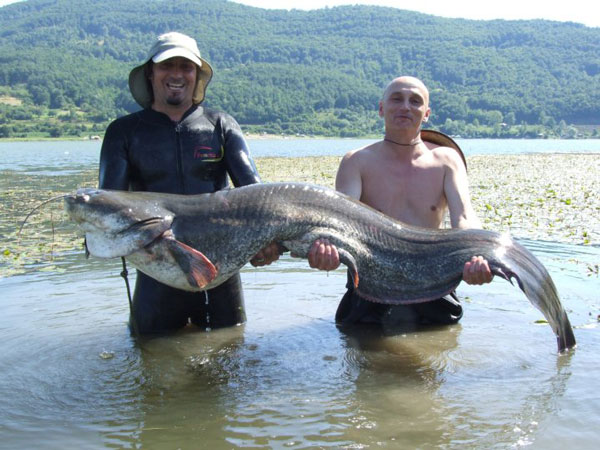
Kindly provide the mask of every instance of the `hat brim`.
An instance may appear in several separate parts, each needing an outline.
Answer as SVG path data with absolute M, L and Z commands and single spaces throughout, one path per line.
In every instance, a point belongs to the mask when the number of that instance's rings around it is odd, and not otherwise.
M 150 60 L 143 64 L 134 68 L 129 75 L 129 86 L 132 96 L 137 103 L 144 108 L 148 108 L 151 106 L 153 97 L 144 72 L 145 67 Z M 213 70 L 209 63 L 200 57 L 201 67 L 199 67 L 197 83 L 193 95 L 193 103 L 198 104 L 204 101 L 206 89 L 212 78 L 213 74 Z M 194 59 L 181 55 L 170 56 L 155 62 L 161 62 L 171 57 L 178 56 L 182 56 L 198 65 L 195 59 L 198 59 L 193 53 Z M 166 51 L 161 54 L 161 58 L 165 54 L 170 51 Z
M 428 130 L 421 130 L 421 139 L 424 141 L 430 142 L 437 145 L 451 148 L 455 150 L 460 156 L 464 164 L 465 168 L 467 168 L 467 164 L 465 156 L 462 150 L 456 142 L 450 137 L 445 134 L 438 131 L 432 130 L 426 129 Z

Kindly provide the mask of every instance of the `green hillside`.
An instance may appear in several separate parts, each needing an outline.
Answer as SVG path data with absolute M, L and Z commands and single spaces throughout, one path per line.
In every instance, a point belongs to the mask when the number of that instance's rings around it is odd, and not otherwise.
M 174 29 L 196 37 L 203 55 L 216 70 L 207 94 L 206 105 L 232 113 L 247 131 L 338 136 L 377 135 L 383 126 L 376 113 L 377 102 L 385 84 L 395 76 L 409 74 L 422 78 L 431 90 L 432 126 L 454 135 L 503 137 L 574 136 L 579 132 L 597 136 L 600 118 L 600 29 L 571 23 L 540 21 L 475 21 L 442 18 L 390 8 L 366 6 L 348 6 L 309 11 L 264 10 L 219 0 L 29 0 L 0 8 L 0 137 L 101 135 L 110 120 L 138 108 L 129 95 L 126 82 L 129 69 L 142 62 L 146 52 L 158 34 Z

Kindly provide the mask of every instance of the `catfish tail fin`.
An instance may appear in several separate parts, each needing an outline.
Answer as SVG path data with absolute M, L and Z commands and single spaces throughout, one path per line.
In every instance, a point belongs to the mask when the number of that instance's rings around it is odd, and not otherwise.
M 514 284 L 513 279 L 530 301 L 544 316 L 550 325 L 557 338 L 558 349 L 559 353 L 576 346 L 574 333 L 566 312 L 561 303 L 555 286 L 549 274 L 544 266 L 531 252 L 521 245 L 514 242 L 510 245 L 505 247 L 500 259 L 491 263 L 491 269 L 494 274 Z

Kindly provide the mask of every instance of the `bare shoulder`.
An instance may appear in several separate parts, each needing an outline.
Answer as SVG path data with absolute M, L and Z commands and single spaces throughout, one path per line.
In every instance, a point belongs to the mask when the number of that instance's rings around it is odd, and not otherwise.
M 366 146 L 355 149 L 349 151 L 345 154 L 344 158 L 361 158 L 367 156 L 372 153 L 379 145 L 378 141 L 377 143 L 370 144 Z
M 463 171 L 465 168 L 463 161 L 461 157 L 455 149 L 449 147 L 439 146 L 431 149 L 432 155 L 437 162 L 444 167 L 448 168 L 454 171 L 457 170 Z
M 369 161 L 373 158 L 375 147 L 376 149 L 376 143 L 367 146 L 348 151 L 344 156 L 342 160 L 341 164 L 347 166 L 353 166 L 359 168 L 369 163 Z
M 362 180 L 365 172 L 368 172 L 370 167 L 374 166 L 373 157 L 373 153 L 374 144 L 347 152 L 340 163 L 336 177 L 336 181 L 335 185 L 337 190 L 359 200 L 362 194 Z

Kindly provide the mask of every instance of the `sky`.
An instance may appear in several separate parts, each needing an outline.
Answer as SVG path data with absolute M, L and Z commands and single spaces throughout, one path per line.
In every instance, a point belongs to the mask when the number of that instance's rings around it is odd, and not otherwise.
M 429 14 L 445 17 L 489 20 L 490 19 L 544 19 L 558 21 L 570 21 L 584 24 L 588 26 L 600 27 L 600 3 L 596 0 L 568 0 L 564 1 L 516 0 L 489 1 L 475 0 L 427 0 L 423 1 L 407 0 L 266 0 L 235 0 L 235 2 L 257 7 L 273 9 L 315 9 L 342 5 L 363 4 L 385 6 L 416 11 Z
M 342 5 L 363 4 L 393 7 L 446 17 L 489 20 L 494 19 L 516 20 L 521 19 L 542 19 L 558 21 L 570 21 L 584 24 L 593 27 L 600 27 L 600 3 L 596 0 L 568 0 L 564 1 L 532 0 L 511 0 L 495 1 L 469 0 L 427 0 L 418 2 L 414 0 L 235 0 L 235 2 L 262 8 L 275 9 L 317 9 Z M 2 6 L 24 0 L 0 0 L 0 6 Z

